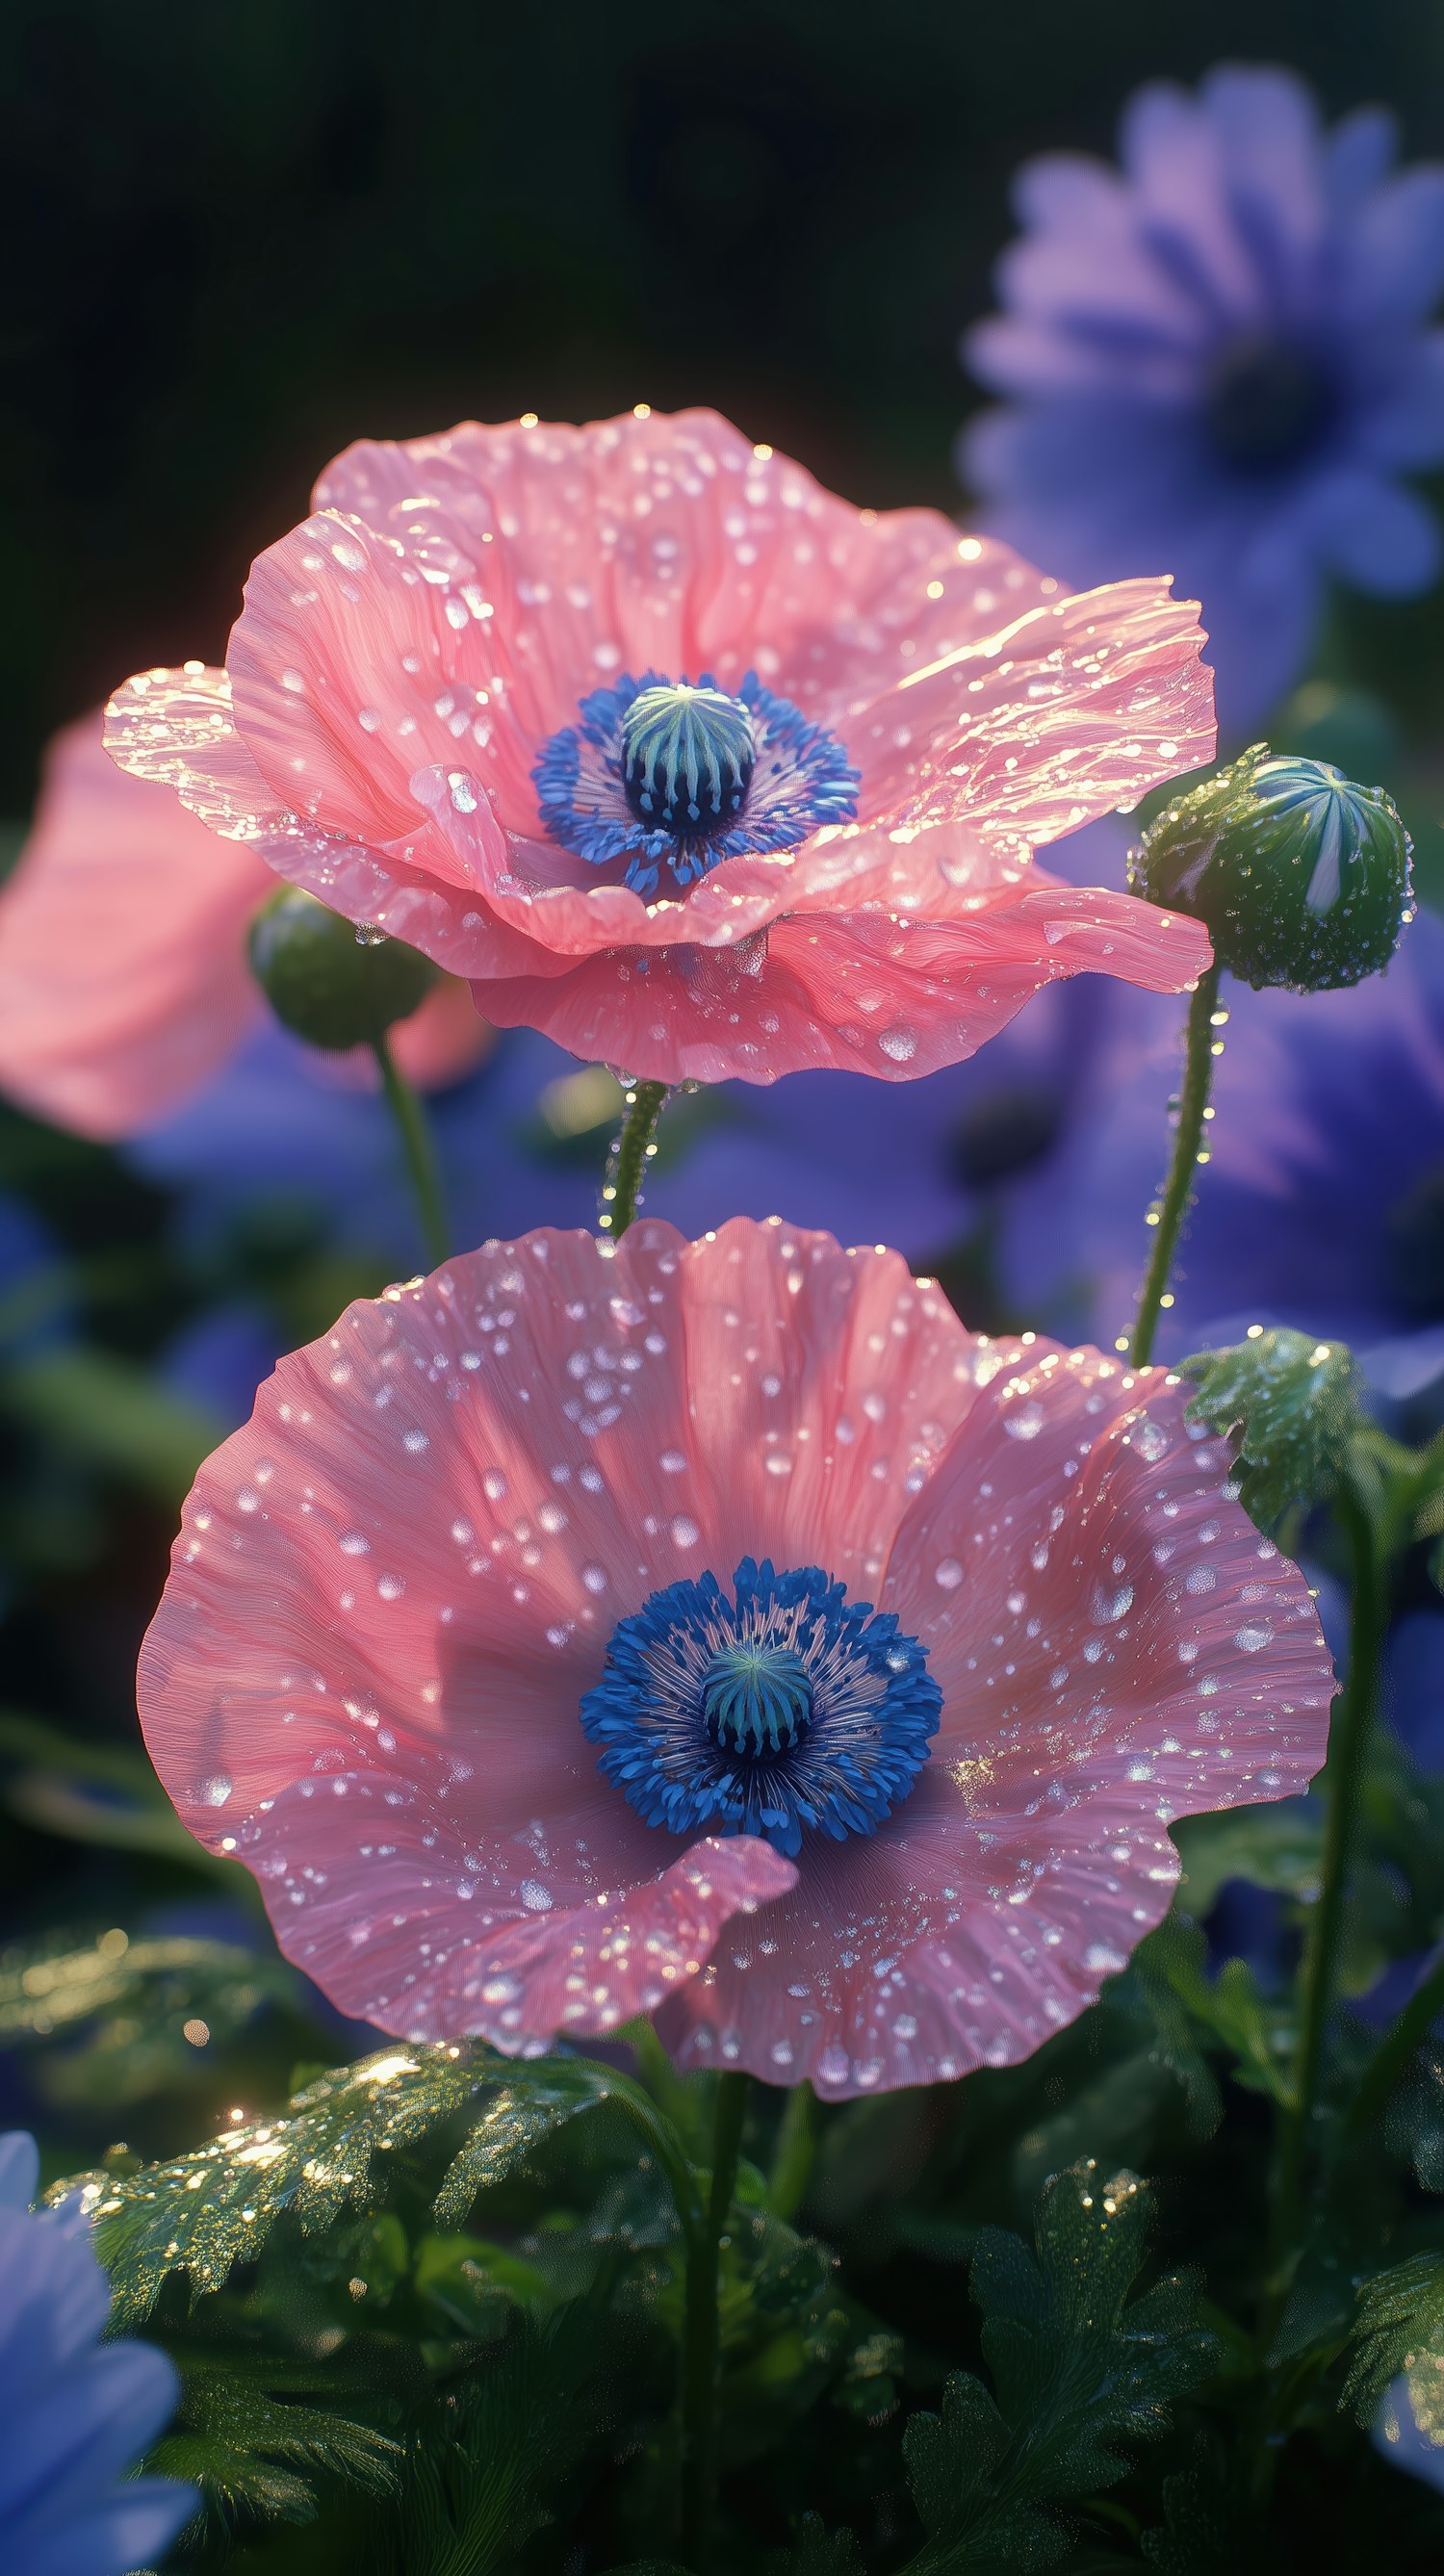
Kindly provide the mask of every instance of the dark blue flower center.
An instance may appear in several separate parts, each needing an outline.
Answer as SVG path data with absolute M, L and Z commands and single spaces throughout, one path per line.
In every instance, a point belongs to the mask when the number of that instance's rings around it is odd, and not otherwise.
M 940 1718 L 941 1692 L 926 1670 L 926 1648 L 900 1632 L 895 1616 L 846 1598 L 845 1587 L 814 1565 L 786 1572 L 747 1557 L 736 1569 L 730 1598 L 711 1572 L 660 1589 L 613 1631 L 600 1680 L 580 1704 L 582 1730 L 601 1747 L 599 1767 L 646 1821 L 682 1835 L 757 1833 L 793 1855 L 809 1830 L 835 1838 L 873 1833 L 914 1786 Z
M 1307 351 L 1265 335 L 1248 335 L 1226 345 L 1215 359 L 1205 391 L 1207 433 L 1215 452 L 1237 471 L 1250 475 L 1278 471 L 1295 463 L 1322 437 L 1332 418 L 1335 400 L 1325 371 Z
M 714 688 L 681 683 L 644 688 L 629 706 L 621 725 L 622 779 L 628 807 L 643 825 L 659 825 L 681 837 L 708 837 L 728 824 L 743 807 L 754 768 L 755 744 L 751 717 L 745 704 Z
M 625 883 L 644 896 L 681 890 L 727 857 L 795 850 L 817 829 L 852 819 L 860 779 L 839 739 L 748 673 L 731 695 L 704 672 L 695 682 L 648 672 L 591 692 L 580 703 L 577 722 L 550 736 L 533 767 L 542 824 L 551 838 L 595 867 L 619 864 Z
M 799 1745 L 812 1715 L 812 1687 L 803 1655 L 785 1646 L 741 1642 L 719 1650 L 702 1676 L 702 1704 L 709 1736 L 724 1751 L 759 1759 Z

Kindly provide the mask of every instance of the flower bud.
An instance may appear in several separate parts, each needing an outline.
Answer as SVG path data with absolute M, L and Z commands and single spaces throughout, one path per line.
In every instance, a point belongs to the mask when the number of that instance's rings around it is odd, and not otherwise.
M 1239 1498 L 1259 1526 L 1273 1524 L 1292 1503 L 1311 1504 L 1327 1500 L 1336 1492 L 1358 1409 L 1358 1369 L 1352 1353 L 1345 1344 L 1320 1342 L 1301 1332 L 1282 1328 L 1252 1334 L 1241 1343 L 1218 1351 L 1196 1353 L 1179 1363 L 1179 1374 L 1199 1379 L 1199 1390 L 1187 1405 L 1187 1418 L 1236 1439 Z
M 276 1016 L 288 1029 L 315 1046 L 336 1052 L 379 1041 L 390 1027 L 415 1011 L 437 976 L 436 966 L 408 945 L 344 919 L 302 889 L 283 883 L 262 905 L 251 922 L 248 938 L 249 963 Z
M 1380 788 L 1364 788 L 1324 761 L 1275 754 L 1259 743 L 1213 778 L 1167 805 L 1128 858 L 1132 891 L 1170 910 L 1189 912 L 1206 922 L 1218 962 L 1258 989 L 1272 984 L 1310 991 L 1349 985 L 1387 965 L 1410 907 L 1411 840 L 1390 797 Z

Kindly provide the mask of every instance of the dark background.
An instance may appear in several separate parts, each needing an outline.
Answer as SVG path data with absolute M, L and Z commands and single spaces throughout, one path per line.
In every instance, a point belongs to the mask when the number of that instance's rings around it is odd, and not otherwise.
M 933 0 L 551 0 L 421 0 L 89 0 L 67 7 L 8 0 L 0 14 L 0 228 L 9 274 L 0 308 L 0 812 L 24 810 L 43 736 L 141 664 L 221 654 L 249 559 L 304 511 L 312 475 L 347 440 L 535 411 L 579 419 L 632 405 L 710 401 L 860 502 L 958 504 L 949 445 L 972 394 L 956 362 L 957 333 L 989 304 L 991 264 L 1009 233 L 1008 177 L 1024 155 L 1061 145 L 1109 150 L 1119 105 L 1142 77 L 1195 77 L 1220 58 L 1288 61 L 1315 82 L 1330 115 L 1373 97 L 1396 106 L 1409 154 L 1444 151 L 1444 7 L 1431 0 L 1240 0 L 1200 10 L 1039 0 L 984 7 Z

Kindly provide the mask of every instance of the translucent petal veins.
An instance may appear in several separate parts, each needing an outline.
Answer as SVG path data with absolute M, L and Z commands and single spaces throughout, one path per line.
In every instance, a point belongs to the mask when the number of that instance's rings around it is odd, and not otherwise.
M 624 881 L 642 896 L 686 887 L 729 856 L 796 849 L 817 829 L 853 818 L 860 776 L 837 738 L 748 673 L 731 697 L 706 672 L 693 684 L 650 671 L 591 692 L 580 701 L 578 723 L 561 728 L 546 744 L 532 771 L 549 837 L 595 866 L 625 862 Z
M 816 1566 L 780 1573 L 747 1557 L 737 1566 L 730 1600 L 711 1572 L 658 1591 L 619 1624 L 609 1644 L 603 1678 L 583 1699 L 579 1716 L 586 1735 L 602 1747 L 599 1767 L 645 1821 L 682 1835 L 755 1833 L 795 1857 L 808 1830 L 837 1839 L 874 1832 L 912 1788 L 939 1722 L 942 1692 L 926 1670 L 926 1649 L 865 1602 L 848 1602 L 844 1587 Z

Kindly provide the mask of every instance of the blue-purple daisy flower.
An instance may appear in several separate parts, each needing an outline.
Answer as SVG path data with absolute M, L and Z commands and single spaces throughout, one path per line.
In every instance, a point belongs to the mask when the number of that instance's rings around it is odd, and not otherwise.
M 1269 710 L 1306 665 L 1327 579 L 1336 576 L 1374 594 L 1403 595 L 1428 586 L 1440 565 L 1436 519 L 1399 476 L 1444 458 L 1444 335 L 1429 322 L 1444 282 L 1444 166 L 1395 167 L 1396 129 L 1383 110 L 1361 109 L 1326 131 L 1310 89 L 1285 69 L 1222 66 L 1192 96 L 1169 82 L 1144 86 L 1124 109 L 1117 168 L 1081 154 L 1052 154 L 1023 166 L 1014 194 L 1024 230 L 999 265 L 1002 313 L 968 333 L 963 350 L 974 375 L 1008 400 L 971 421 L 960 440 L 959 468 L 1011 542 L 1081 585 L 1164 567 L 1203 604 L 1224 729 L 1241 729 Z
M 12 2576 L 118 2576 L 159 2558 L 198 2503 L 194 2489 L 170 2479 L 126 2476 L 137 2457 L 154 2441 L 172 2415 L 180 2388 L 172 2362 L 156 2349 L 134 2341 L 100 2342 L 110 2309 L 109 2284 L 74 2216 L 31 2212 L 39 2164 L 32 2139 L 15 2133 L 0 2137 L 0 2530 L 4 2536 L 3 2564 Z

